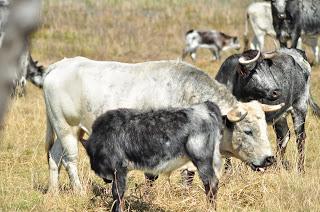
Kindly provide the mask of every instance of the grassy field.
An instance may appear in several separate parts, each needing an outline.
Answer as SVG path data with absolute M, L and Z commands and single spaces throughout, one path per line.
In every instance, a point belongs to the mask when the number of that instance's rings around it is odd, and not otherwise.
M 32 40 L 32 55 L 46 66 L 62 58 L 80 55 L 99 60 L 114 60 L 126 62 L 136 62 L 149 60 L 176 59 L 182 54 L 184 32 L 192 28 L 205 29 L 214 28 L 241 37 L 244 30 L 244 11 L 250 0 L 143 0 L 44 0 L 43 11 L 43 24 Z M 63 169 L 60 178 L 61 190 L 59 195 L 46 194 L 48 175 L 48 169 L 44 148 L 45 126 L 45 108 L 41 90 L 29 84 L 27 88 L 27 95 L 12 102 L 0 140 L 0 211 L 106 211 L 112 207 L 111 186 L 106 185 L 90 170 L 88 158 L 81 147 L 80 150 L 79 170 L 81 178 L 86 190 L 85 195 L 73 195 L 66 172 Z M 266 173 L 253 172 L 242 163 L 237 163 L 234 172 L 221 178 L 217 204 L 220 211 L 320 211 L 320 141 L 319 120 L 309 113 L 307 118 L 306 171 L 305 175 L 300 175 L 295 171 L 296 157 L 296 147 L 293 135 L 286 155 L 293 167 L 290 171 L 269 169 Z M 151 189 L 146 186 L 141 172 L 131 172 L 126 197 L 126 208 L 130 211 L 205 211 L 212 210 L 206 202 L 202 185 L 197 176 L 192 188 L 187 189 L 182 186 L 178 171 L 169 180 L 162 176 Z M 200 50 L 195 65 L 201 68 L 213 77 L 225 58 L 234 51 L 223 53 L 221 61 L 211 63 L 209 51 Z M 317 82 L 320 76 L 320 67 L 314 67 L 312 75 L 312 92 L 315 99 L 320 103 L 320 86 Z M 270 139 L 275 147 L 275 138 L 271 126 L 269 130 Z M 291 133 L 293 132 L 290 118 Z

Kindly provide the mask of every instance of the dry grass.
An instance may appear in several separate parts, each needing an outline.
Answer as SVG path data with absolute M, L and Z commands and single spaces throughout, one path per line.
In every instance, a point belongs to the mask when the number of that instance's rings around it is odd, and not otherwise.
M 133 1 L 115 0 L 59 0 L 45 0 L 43 12 L 43 25 L 33 39 L 33 56 L 46 65 L 62 58 L 79 55 L 102 60 L 114 60 L 132 62 L 165 59 L 175 59 L 180 55 L 183 44 L 183 35 L 189 28 L 216 28 L 233 35 L 242 36 L 244 12 L 249 0 L 200 0 L 196 1 L 186 0 L 137 0 Z M 45 122 L 45 109 L 41 91 L 29 84 L 27 96 L 13 101 L 0 142 L 0 211 L 104 211 L 110 209 L 112 202 L 109 185 L 105 186 L 101 180 L 90 171 L 87 157 L 81 147 L 79 166 L 81 177 L 87 192 L 82 196 L 72 194 L 66 172 L 62 170 L 60 195 L 54 196 L 45 193 L 47 187 L 48 173 L 44 148 Z M 223 211 L 320 211 L 320 169 L 319 120 L 308 113 L 307 126 L 306 174 L 298 175 L 295 170 L 287 171 L 270 170 L 263 174 L 253 172 L 242 164 L 238 164 L 233 174 L 223 176 L 221 180 L 218 199 L 218 208 Z M 197 177 L 191 189 L 187 190 L 181 186 L 179 172 L 170 178 L 170 184 L 164 176 L 158 180 L 153 188 L 149 189 L 145 186 L 142 173 L 131 172 L 126 197 L 127 209 L 131 211 L 207 211 L 208 207 L 201 183 Z M 206 50 L 200 50 L 199 59 L 195 64 L 213 76 L 222 62 L 209 62 L 210 55 Z M 320 93 L 318 81 L 320 69 L 316 66 L 313 70 L 312 83 L 312 92 L 316 100 L 320 103 Z M 293 138 L 289 144 L 287 158 L 295 165 L 296 149 Z M 270 128 L 270 138 L 274 145 L 275 137 Z

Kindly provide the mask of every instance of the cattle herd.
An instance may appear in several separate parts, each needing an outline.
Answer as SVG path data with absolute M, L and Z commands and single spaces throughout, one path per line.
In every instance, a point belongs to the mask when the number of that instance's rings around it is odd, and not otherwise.
M 290 133 L 286 117 L 292 115 L 298 153 L 297 172 L 304 172 L 304 153 L 306 136 L 305 125 L 308 106 L 320 118 L 320 109 L 311 96 L 310 87 L 311 67 L 302 48 L 301 42 L 311 46 L 315 55 L 314 64 L 319 62 L 319 50 L 317 44 L 317 37 L 320 32 L 320 0 L 274 0 L 253 3 L 247 8 L 244 38 L 245 49 L 242 53 L 230 55 L 222 64 L 215 78 L 211 78 L 200 69 L 181 60 L 154 61 L 132 64 L 118 62 L 94 61 L 83 57 L 67 58 L 50 65 L 46 68 L 40 66 L 34 61 L 25 45 L 21 48 L 18 66 L 21 69 L 18 82 L 24 86 L 27 79 L 43 90 L 47 114 L 46 148 L 49 167 L 49 192 L 57 192 L 59 187 L 59 174 L 61 166 L 66 167 L 73 189 L 79 193 L 83 189 L 79 178 L 77 166 L 79 140 L 83 145 L 89 157 L 92 170 L 107 183 L 112 183 L 112 194 L 115 202 L 112 211 L 123 211 L 123 199 L 126 186 L 127 174 L 130 170 L 142 170 L 147 178 L 155 181 L 159 174 L 168 174 L 177 169 L 183 170 L 190 183 L 196 170 L 203 183 L 205 192 L 210 202 L 215 207 L 219 178 L 221 174 L 222 158 L 226 158 L 226 164 L 230 167 L 230 156 L 239 159 L 256 171 L 261 171 L 278 161 L 283 168 L 289 168 L 284 156 Z M 240 49 L 239 38 L 214 30 L 192 30 L 186 32 L 182 60 L 188 55 L 195 61 L 197 48 L 206 48 L 211 51 L 213 60 L 220 60 L 220 52 L 229 49 Z M 271 52 L 263 52 L 265 35 L 270 35 L 278 40 L 281 47 Z M 276 157 L 273 153 L 267 133 L 267 123 L 274 126 L 277 142 Z M 248 22 L 254 33 L 253 41 L 249 43 L 248 34 Z M 1 0 L 0 5 L 2 10 L 11 2 Z M 6 36 L 0 40 L 6 42 Z

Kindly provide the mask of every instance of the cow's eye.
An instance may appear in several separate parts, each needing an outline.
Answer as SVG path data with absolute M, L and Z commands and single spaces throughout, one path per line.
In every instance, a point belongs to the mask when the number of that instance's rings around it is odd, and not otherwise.
M 252 130 L 250 129 L 245 129 L 244 132 L 246 135 L 252 136 L 253 134 Z

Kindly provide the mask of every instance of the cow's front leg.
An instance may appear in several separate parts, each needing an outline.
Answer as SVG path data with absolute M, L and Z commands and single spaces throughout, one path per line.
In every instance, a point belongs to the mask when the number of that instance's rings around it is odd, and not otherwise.
M 219 59 L 219 51 L 218 53 L 219 50 L 215 47 L 213 47 L 209 49 L 212 55 L 212 61 L 214 61 Z
M 286 149 L 288 142 L 290 139 L 290 133 L 286 117 L 281 117 L 274 125 L 274 129 L 276 134 L 277 140 L 277 153 L 278 161 L 280 161 L 282 165 L 285 169 L 288 169 L 289 167 L 289 162 L 287 161 L 285 161 L 284 157 Z
M 112 212 L 120 212 L 124 211 L 124 201 L 123 199 L 126 186 L 126 184 L 127 170 L 119 167 L 119 169 L 114 171 L 114 179 L 112 187 L 112 192 L 114 203 L 114 205 L 112 209 Z
M 291 36 L 292 40 L 292 44 L 291 48 L 297 48 L 299 39 L 300 37 L 300 31 L 301 30 L 297 29 L 295 31 L 294 29 L 294 33 L 293 31 Z
M 306 102 L 303 108 L 294 108 L 292 112 L 292 115 L 295 132 L 297 138 L 296 141 L 298 152 L 298 162 L 297 166 L 298 172 L 304 172 L 304 168 L 305 152 L 304 154 L 305 148 L 305 141 L 306 137 L 305 128 L 305 122 L 307 110 L 307 104 Z
M 316 65 L 320 64 L 319 63 L 319 49 L 318 45 L 314 45 L 316 46 L 312 46 L 312 50 L 314 55 L 314 60 L 313 64 Z
M 212 163 L 212 158 L 204 161 L 195 161 L 194 164 L 197 167 L 199 175 L 203 183 L 205 190 L 205 192 L 207 196 L 209 201 L 216 210 L 216 198 L 218 187 L 218 183 L 219 181 L 213 168 Z
M 61 143 L 64 151 L 63 154 L 63 164 L 67 170 L 72 187 L 75 191 L 80 192 L 82 191 L 82 188 L 78 174 L 77 164 L 78 154 L 78 137 L 72 134 L 70 134 L 65 136 L 61 139 Z
M 61 142 L 59 139 L 56 139 L 56 140 L 53 145 L 49 151 L 48 159 L 49 169 L 49 185 L 48 192 L 58 192 L 59 186 L 59 173 L 61 168 L 63 153 Z

